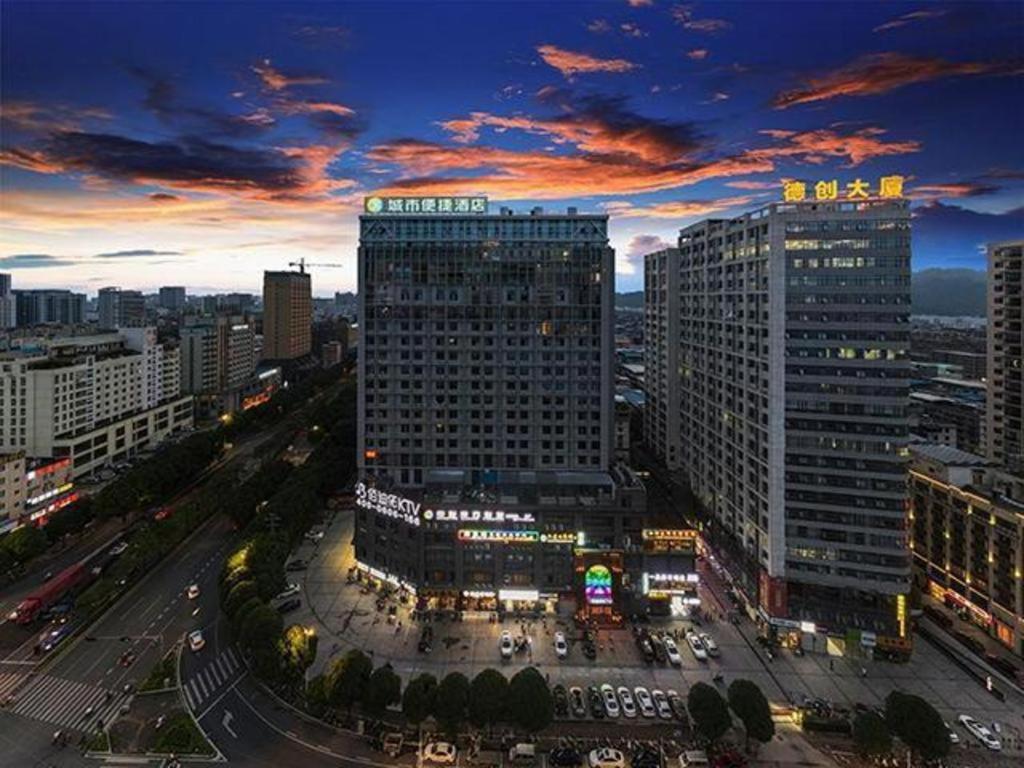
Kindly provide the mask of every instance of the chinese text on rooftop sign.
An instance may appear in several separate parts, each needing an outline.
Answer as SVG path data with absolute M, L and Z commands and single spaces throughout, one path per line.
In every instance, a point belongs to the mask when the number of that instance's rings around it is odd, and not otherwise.
M 898 199 L 903 197 L 904 176 L 896 175 L 880 177 L 877 189 L 873 192 L 870 183 L 858 178 L 841 188 L 837 179 L 819 181 L 813 185 L 797 180 L 788 180 L 783 182 L 783 197 L 786 202 L 796 202 L 808 200 L 826 201 L 843 199 L 848 200 L 866 199 L 872 197 L 887 199 Z
M 367 197 L 364 202 L 365 212 L 371 214 L 486 214 L 488 209 L 488 201 L 486 197 Z

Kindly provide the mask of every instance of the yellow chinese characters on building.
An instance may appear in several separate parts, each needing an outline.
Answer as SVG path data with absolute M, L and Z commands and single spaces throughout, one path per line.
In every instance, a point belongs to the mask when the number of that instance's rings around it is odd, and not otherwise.
M 843 199 L 850 200 L 860 200 L 875 197 L 886 199 L 903 199 L 904 176 L 898 175 L 880 177 L 876 193 L 873 193 L 869 182 L 859 178 L 845 184 L 841 196 L 839 183 L 837 179 L 817 181 L 811 188 L 814 200 L 827 201 Z M 800 202 L 808 199 L 808 184 L 802 181 L 788 179 L 783 181 L 783 201 L 788 202 Z

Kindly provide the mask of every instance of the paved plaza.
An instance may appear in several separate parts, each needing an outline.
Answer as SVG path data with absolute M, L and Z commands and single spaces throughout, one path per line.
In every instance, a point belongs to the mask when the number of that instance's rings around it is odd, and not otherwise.
M 878 705 L 894 689 L 915 693 L 932 702 L 950 724 L 961 714 L 969 714 L 987 723 L 999 723 L 1007 756 L 1024 755 L 1024 698 L 1019 691 L 1007 691 L 1006 702 L 1000 702 L 926 641 L 918 637 L 911 662 L 902 664 L 877 661 L 864 662 L 809 652 L 801 658 L 780 650 L 771 661 L 755 642 L 757 628 L 745 618 L 736 626 L 724 621 L 705 622 L 698 630 L 710 632 L 721 649 L 720 658 L 698 663 L 681 641 L 682 667 L 643 663 L 628 629 L 599 631 L 597 660 L 589 661 L 582 654 L 576 640 L 580 633 L 566 617 L 531 621 L 508 619 L 503 623 L 480 620 L 434 622 L 434 642 L 431 654 L 418 653 L 417 646 L 422 625 L 410 619 L 411 602 L 399 606 L 393 623 L 376 606 L 379 595 L 359 583 L 347 583 L 347 572 L 354 562 L 351 547 L 353 511 L 338 511 L 320 544 L 305 543 L 296 555 L 310 561 L 307 572 L 289 576 L 302 577 L 303 608 L 287 618 L 314 626 L 320 634 L 319 654 L 311 674 L 317 674 L 334 658 L 355 647 L 371 654 L 377 664 L 389 662 L 404 679 L 426 670 L 439 677 L 456 669 L 470 677 L 488 666 L 501 669 L 508 675 L 529 664 L 537 667 L 551 682 L 582 686 L 605 683 L 677 690 L 682 696 L 696 682 L 712 683 L 717 672 L 723 676 L 723 687 L 740 676 L 755 681 L 775 705 L 799 704 L 807 697 L 823 698 L 836 703 Z M 519 653 L 510 661 L 502 662 L 498 649 L 499 634 L 506 629 L 516 635 L 524 632 L 532 638 L 532 654 Z M 702 571 L 702 597 L 706 610 L 724 606 L 724 588 L 707 568 Z M 681 636 L 690 623 L 679 618 L 652 621 L 652 631 L 675 631 Z M 552 642 L 555 631 L 564 631 L 571 642 L 568 659 L 557 660 Z M 970 737 L 961 732 L 963 742 L 970 742 Z

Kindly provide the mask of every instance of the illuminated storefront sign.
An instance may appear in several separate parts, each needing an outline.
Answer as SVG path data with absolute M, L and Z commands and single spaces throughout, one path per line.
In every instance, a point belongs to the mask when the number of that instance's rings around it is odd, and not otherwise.
M 584 576 L 584 591 L 586 602 L 590 605 L 609 605 L 613 604 L 612 593 L 612 573 L 606 565 L 596 564 L 588 568 Z
M 415 595 L 416 591 L 415 587 L 411 584 L 401 579 L 394 575 L 373 567 L 367 565 L 356 560 L 356 567 L 368 575 L 401 588 Z
M 488 199 L 484 197 L 380 197 L 372 196 L 364 199 L 364 211 L 369 214 L 486 214 L 488 210 Z
M 540 541 L 544 543 L 565 544 L 573 545 L 577 543 L 577 534 L 574 532 L 551 532 L 540 534 Z
M 669 541 L 692 540 L 697 538 L 697 531 L 690 529 L 644 529 L 642 532 L 643 539 L 654 541 Z
M 518 589 L 511 588 L 498 590 L 498 598 L 502 600 L 527 601 L 535 601 L 539 600 L 539 592 L 535 589 Z
M 645 573 L 641 577 L 643 594 L 651 596 L 684 595 L 694 594 L 699 578 L 697 573 L 679 573 L 675 574 L 661 573 Z
M 432 520 L 440 522 L 471 522 L 494 523 L 531 523 L 535 522 L 534 514 L 527 512 L 520 513 L 497 510 L 472 510 L 428 509 L 423 511 L 423 520 Z
M 37 521 L 52 513 L 64 508 L 79 499 L 79 492 L 73 492 L 65 496 L 58 499 L 44 508 L 32 512 L 29 516 L 30 521 Z
M 272 394 L 267 392 L 262 392 L 245 397 L 242 401 L 241 406 L 241 411 L 246 411 L 264 404 L 270 401 Z
M 901 639 L 907 637 L 907 609 L 906 594 L 898 594 L 896 600 L 897 612 L 898 634 Z
M 539 539 L 539 532 L 530 530 L 523 531 L 476 529 L 459 529 L 456 536 L 462 541 L 508 543 L 536 543 Z
M 25 477 L 26 481 L 31 481 L 39 477 L 56 472 L 62 469 L 70 468 L 71 464 L 71 459 L 62 459 L 46 465 L 37 467 L 27 472 Z
M 493 598 L 497 595 L 494 590 L 462 590 L 462 596 L 468 598 L 480 599 Z
M 420 525 L 419 517 L 420 503 L 400 496 L 379 491 L 360 482 L 355 485 L 356 505 L 380 514 L 401 520 L 411 525 Z
M 899 175 L 881 177 L 876 191 L 872 192 L 869 182 L 859 178 L 847 183 L 841 189 L 838 180 L 821 180 L 812 185 L 798 180 L 788 180 L 783 182 L 783 199 L 787 202 L 798 202 L 807 200 L 828 201 L 843 199 L 848 200 L 867 199 L 871 197 L 886 199 L 901 199 L 904 195 L 903 191 L 904 177 Z
M 49 490 L 39 495 L 26 500 L 26 506 L 33 506 L 73 489 L 73 483 L 69 482 L 57 487 Z

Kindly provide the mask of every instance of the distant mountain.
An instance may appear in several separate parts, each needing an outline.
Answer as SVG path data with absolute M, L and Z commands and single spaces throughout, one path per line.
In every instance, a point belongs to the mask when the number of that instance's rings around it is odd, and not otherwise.
M 616 308 L 642 308 L 644 301 L 644 291 L 634 291 L 632 292 L 626 292 L 616 293 L 615 304 Z
M 912 312 L 916 315 L 973 316 L 985 317 L 986 313 L 986 271 L 963 268 L 933 268 L 914 272 L 912 283 Z M 630 309 L 643 307 L 643 291 L 616 293 L 615 307 Z
M 932 268 L 914 272 L 912 282 L 912 311 L 914 315 L 977 316 L 984 317 L 986 313 L 986 304 L 987 278 L 986 271 L 963 268 Z

